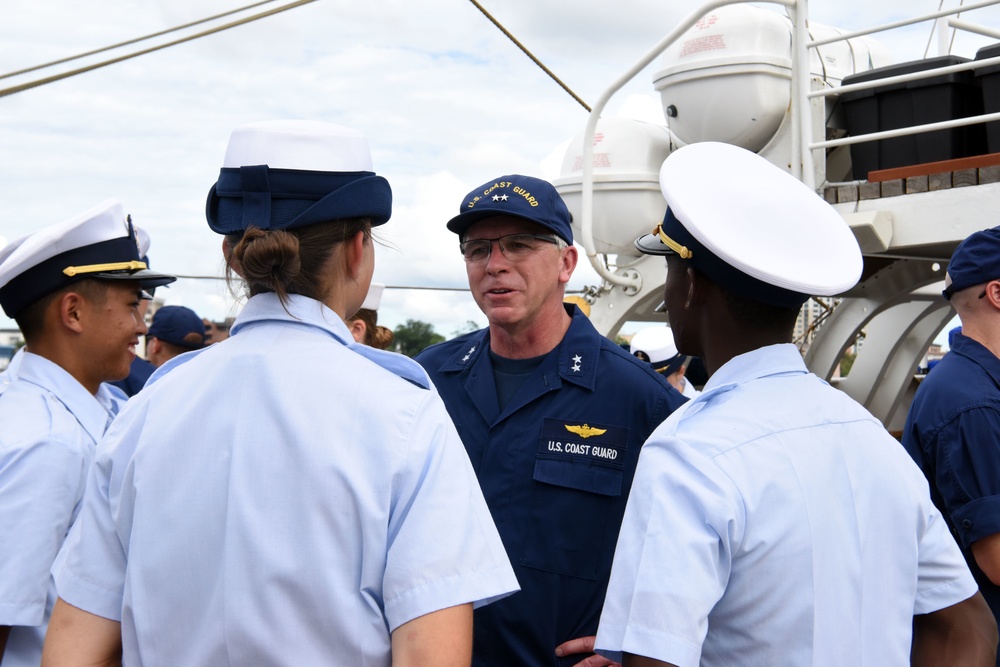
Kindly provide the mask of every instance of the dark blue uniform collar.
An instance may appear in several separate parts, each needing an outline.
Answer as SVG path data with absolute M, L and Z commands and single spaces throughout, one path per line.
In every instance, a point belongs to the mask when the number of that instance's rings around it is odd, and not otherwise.
M 547 376 L 552 375 L 557 376 L 562 380 L 592 390 L 596 384 L 602 337 L 593 335 L 597 332 L 587 317 L 573 304 L 563 304 L 572 319 L 569 328 L 558 346 L 544 358 L 537 372 Z M 485 328 L 468 336 L 466 344 L 441 366 L 440 373 L 459 373 L 474 368 L 488 371 L 492 378 L 492 364 L 488 352 L 490 341 L 489 329 Z
M 952 343 L 951 351 L 957 354 L 967 358 L 982 367 L 996 385 L 1000 387 L 1000 362 L 995 354 L 979 342 L 960 333 L 955 334 Z

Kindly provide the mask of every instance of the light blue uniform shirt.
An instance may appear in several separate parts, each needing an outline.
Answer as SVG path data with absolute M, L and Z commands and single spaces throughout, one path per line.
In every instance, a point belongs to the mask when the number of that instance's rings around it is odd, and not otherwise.
M 121 402 L 104 384 L 95 397 L 61 367 L 43 357 L 20 350 L 0 381 L 0 559 L 0 625 L 12 626 L 2 663 L 4 667 L 39 666 L 44 636 L 55 595 L 50 569 L 78 512 L 95 446 Z
M 17 370 L 19 367 L 25 351 L 24 347 L 20 347 L 15 353 L 10 360 L 7 367 L 0 373 L 0 395 L 2 395 L 11 384 L 17 375 Z
M 685 667 L 727 665 L 780 667 L 909 666 L 913 615 L 932 612 L 970 598 L 978 589 L 944 520 L 930 499 L 926 480 L 903 449 L 868 412 L 844 394 L 808 373 L 794 345 L 775 345 L 735 357 L 712 376 L 699 397 L 681 407 L 658 428 L 643 447 L 620 536 L 597 639 L 601 654 L 619 658 L 623 650 Z
M 517 590 L 517 584 L 462 444 L 438 395 L 419 366 L 402 356 L 357 345 L 338 316 L 315 300 L 293 296 L 286 312 L 273 294 L 251 297 L 227 339 L 183 360 L 131 398 L 98 448 L 80 521 L 67 542 L 65 567 L 55 572 L 60 596 L 79 608 L 122 623 L 124 658 L 127 665 L 390 665 L 390 631 L 423 614 L 470 601 L 481 605 Z

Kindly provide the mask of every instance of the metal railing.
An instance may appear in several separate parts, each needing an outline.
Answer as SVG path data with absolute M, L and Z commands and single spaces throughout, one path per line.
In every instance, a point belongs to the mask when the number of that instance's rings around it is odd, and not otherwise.
M 987 0 L 963 6 L 926 13 L 912 18 L 814 40 L 808 37 L 808 0 L 769 0 L 773 4 L 786 7 L 793 26 L 792 34 L 791 113 L 790 161 L 792 174 L 814 189 L 818 189 L 814 161 L 825 160 L 824 149 L 1000 120 L 999 112 L 832 139 L 815 140 L 811 132 L 810 101 L 815 98 L 831 96 L 1000 64 L 1000 57 L 972 60 L 966 63 L 814 91 L 810 90 L 810 50 L 825 45 L 969 12 L 1000 4 L 1000 0 Z M 606 283 L 628 289 L 640 289 L 642 277 L 635 272 L 614 273 L 597 252 L 593 237 L 593 165 L 594 149 L 593 140 L 599 118 L 611 97 L 711 11 L 728 5 L 746 4 L 745 0 L 712 0 L 688 15 L 602 94 L 593 107 L 583 135 L 580 240 L 593 267 Z M 947 21 L 952 28 L 1000 39 L 1000 32 L 956 18 Z
M 922 124 L 890 130 L 856 134 L 844 137 L 816 141 L 811 139 L 807 142 L 806 151 L 815 157 L 823 149 L 913 135 L 1000 120 L 1000 111 Z M 888 86 L 996 65 L 1000 65 L 1000 57 L 992 57 L 952 65 L 807 92 L 806 99 L 827 97 Z M 807 46 L 812 48 L 921 23 L 1000 4 L 1000 0 L 985 0 L 985 1 L 923 14 L 909 19 L 892 22 L 871 28 L 844 33 L 835 36 L 810 41 Z M 958 19 L 951 19 L 946 23 L 949 27 L 1000 39 L 1000 31 Z M 809 65 L 805 62 L 793 62 L 793 69 L 805 69 Z M 816 183 L 809 183 L 812 187 L 816 188 Z M 797 102 L 793 96 L 793 105 Z

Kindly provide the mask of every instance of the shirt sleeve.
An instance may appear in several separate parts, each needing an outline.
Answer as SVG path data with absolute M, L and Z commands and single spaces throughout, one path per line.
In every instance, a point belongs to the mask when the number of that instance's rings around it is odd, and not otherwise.
M 466 453 L 453 424 L 436 392 L 429 392 L 417 411 L 408 449 L 408 461 L 393 486 L 393 497 L 388 529 L 388 550 L 384 580 L 385 613 L 391 631 L 408 621 L 430 612 L 469 602 L 482 606 L 517 591 L 518 584 Z
M 959 548 L 945 520 L 936 507 L 927 499 L 927 519 L 919 542 L 918 577 L 917 588 L 914 601 L 914 614 L 919 615 L 933 612 L 958 603 L 969 598 L 978 591 L 978 587 Z
M 125 417 L 116 420 L 98 446 L 94 463 L 91 467 L 80 515 L 66 539 L 66 543 L 53 570 L 59 597 L 79 608 L 101 617 L 121 622 L 127 557 L 115 520 L 115 512 L 123 481 L 122 474 L 126 470 L 129 451 L 123 447 L 124 437 L 127 433 L 129 419 Z
M 50 581 L 50 570 L 75 514 L 86 476 L 87 460 L 78 446 L 59 439 L 57 435 L 46 439 L 21 441 L 7 446 L 0 444 L 0 534 L 3 538 L 0 548 L 0 625 L 23 626 L 37 626 L 43 624 Z
M 620 662 L 624 651 L 685 667 L 698 665 L 707 631 L 709 614 L 721 598 L 728 584 L 733 554 L 742 538 L 745 513 L 734 488 L 709 460 L 674 438 L 650 441 L 643 447 L 622 525 L 596 642 L 598 653 Z
M 962 545 L 967 548 L 975 541 L 1000 531 L 1000 412 L 992 408 L 984 407 L 965 411 L 938 433 L 937 446 L 933 449 L 936 472 L 936 485 Z

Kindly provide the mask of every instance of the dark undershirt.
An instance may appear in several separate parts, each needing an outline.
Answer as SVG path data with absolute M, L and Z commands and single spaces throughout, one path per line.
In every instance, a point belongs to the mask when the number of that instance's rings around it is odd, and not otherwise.
M 496 391 L 498 397 L 500 410 L 502 411 L 529 377 L 541 364 L 546 355 L 525 359 L 511 359 L 499 356 L 490 350 L 490 355 L 493 366 Z

